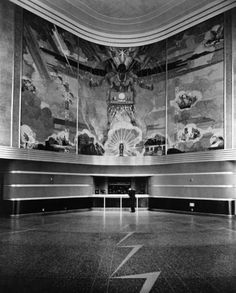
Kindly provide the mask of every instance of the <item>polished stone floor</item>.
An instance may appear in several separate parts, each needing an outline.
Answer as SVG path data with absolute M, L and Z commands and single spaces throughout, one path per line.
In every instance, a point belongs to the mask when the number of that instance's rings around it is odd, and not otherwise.
M 138 292 L 145 293 L 149 292 L 178 293 L 190 292 L 198 293 L 217 292 L 221 293 L 236 292 L 236 218 L 141 211 L 135 213 L 112 211 L 87 211 L 82 212 L 48 215 L 31 216 L 16 218 L 0 218 L 0 293 L 10 292 L 29 293 L 79 292 L 126 293 Z

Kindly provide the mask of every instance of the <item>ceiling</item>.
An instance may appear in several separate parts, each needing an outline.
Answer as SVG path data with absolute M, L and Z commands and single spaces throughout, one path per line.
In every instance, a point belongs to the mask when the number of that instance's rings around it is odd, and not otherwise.
M 236 6 L 236 0 L 138 0 L 9 0 L 70 31 L 87 40 L 106 45 L 119 46 L 133 46 L 142 45 L 159 41 L 211 17 L 219 14 Z

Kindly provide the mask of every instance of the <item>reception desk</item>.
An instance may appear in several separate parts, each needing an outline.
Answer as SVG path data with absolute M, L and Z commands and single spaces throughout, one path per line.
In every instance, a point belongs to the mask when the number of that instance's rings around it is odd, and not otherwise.
M 102 195 L 94 194 L 92 198 L 93 200 L 93 208 L 97 208 L 106 210 L 108 208 L 117 208 L 121 210 L 124 209 L 129 209 L 130 207 L 130 200 L 128 195 L 124 194 L 104 194 Z M 148 209 L 148 203 L 149 195 L 147 194 L 136 194 L 135 205 L 137 210 L 142 209 Z

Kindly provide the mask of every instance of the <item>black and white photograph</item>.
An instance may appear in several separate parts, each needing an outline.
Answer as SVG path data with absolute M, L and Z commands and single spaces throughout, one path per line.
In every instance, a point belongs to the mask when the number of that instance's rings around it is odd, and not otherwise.
M 4 0 L 0 0 L 0 293 L 236 293 L 236 0 Z

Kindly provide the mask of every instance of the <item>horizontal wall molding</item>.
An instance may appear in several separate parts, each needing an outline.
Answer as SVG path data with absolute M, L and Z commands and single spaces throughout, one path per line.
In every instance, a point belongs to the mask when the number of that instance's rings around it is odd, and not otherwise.
M 167 198 L 172 199 L 185 199 L 194 201 L 195 200 L 204 200 L 221 201 L 235 201 L 236 199 L 232 198 L 221 198 L 207 197 L 201 198 L 203 197 L 189 197 L 181 196 L 183 197 L 175 196 L 177 197 L 173 196 L 156 196 L 150 195 L 149 198 L 160 198 L 169 199 Z
M 129 198 L 129 196 L 125 194 L 103 194 L 105 195 L 97 194 L 93 194 L 92 197 L 95 198 Z M 138 198 L 148 198 L 151 196 L 148 194 L 136 194 L 135 197 Z
M 40 162 L 44 162 L 63 163 L 92 165 L 111 166 L 133 166 L 156 165 L 178 164 L 200 162 L 228 161 L 236 161 L 236 149 L 220 150 L 215 150 L 203 152 L 185 153 L 160 156 L 126 157 L 100 156 L 94 156 L 80 155 L 65 153 L 56 153 L 47 151 L 43 151 L 30 149 L 22 149 L 11 147 L 0 146 L 0 158 L 4 159 L 19 160 L 24 160 Z
M 93 187 L 89 184 L 57 184 L 51 183 L 53 184 L 16 184 L 4 185 L 5 187 L 20 188 L 30 188 L 35 187 L 33 188 L 50 187 Z
M 20 174 L 39 175 L 53 175 L 72 176 L 84 176 L 103 177 L 127 177 L 127 174 L 123 175 L 124 174 L 112 173 L 94 173 L 90 174 L 86 173 L 78 173 L 60 172 L 53 172 L 35 171 L 28 171 L 17 170 L 13 170 L 8 172 L 8 173 L 13 174 Z M 144 177 L 157 175 L 154 173 L 147 173 L 143 174 L 137 173 L 139 174 L 133 173 L 132 172 L 132 177 Z
M 155 184 L 151 186 L 156 187 L 164 188 L 166 187 L 170 188 L 168 187 L 175 188 L 181 188 L 185 187 L 190 188 L 232 188 L 236 187 L 235 185 L 182 185 L 180 184 L 176 185 L 172 184 L 164 185 L 159 185 Z
M 41 200 L 58 199 L 68 199 L 72 198 L 70 199 L 77 198 L 91 198 L 91 196 L 89 195 L 83 195 L 85 196 L 79 195 L 75 195 L 77 196 L 61 196 L 49 197 L 51 196 L 43 197 L 35 197 L 19 198 L 14 198 L 6 199 L 6 201 L 22 201 L 37 200 Z
M 198 6 L 193 6 L 191 11 L 186 14 L 182 13 L 169 19 L 167 13 L 167 24 L 161 23 L 159 22 L 160 16 L 158 13 L 151 18 L 149 17 L 138 23 L 133 19 L 127 23 L 127 21 L 123 21 L 118 19 L 112 20 L 112 18 L 107 19 L 101 14 L 99 18 L 92 11 L 86 12 L 83 8 L 68 12 L 69 11 L 53 1 L 27 0 L 9 0 L 12 2 L 59 26 L 80 37 L 89 41 L 105 45 L 122 47 L 139 46 L 156 42 L 162 40 L 201 22 L 233 8 L 236 4 L 236 0 L 218 0 L 212 1 L 198 9 L 193 8 Z
M 182 172 L 178 173 L 167 173 L 163 174 L 165 173 L 159 174 L 154 174 L 152 175 L 156 177 L 167 176 L 188 176 L 197 175 L 195 176 L 200 175 L 236 175 L 236 172 L 229 172 L 231 171 L 227 172 L 228 171 L 224 172 L 197 172 L 181 173 Z
M 108 194 L 104 195 L 94 194 L 91 196 L 92 195 L 87 195 L 65 196 L 46 197 L 35 197 L 19 198 L 15 198 L 5 199 L 8 201 L 20 201 L 37 200 L 42 200 L 57 199 L 61 199 L 80 198 L 129 198 L 129 196 L 124 194 Z M 135 194 L 136 198 L 148 198 L 151 197 L 147 194 Z
M 166 176 L 180 176 L 207 175 L 236 175 L 236 172 L 230 172 L 225 171 L 227 172 L 202 172 L 176 173 L 164 173 L 160 174 L 152 173 L 144 173 L 140 174 L 132 173 L 132 177 L 148 177 L 153 176 L 157 177 Z M 13 170 L 5 173 L 15 174 L 19 174 L 40 175 L 53 175 L 72 176 L 87 176 L 90 174 L 86 173 L 79 173 L 59 172 L 54 172 L 34 171 Z M 90 175 L 92 176 L 99 177 L 127 177 L 127 175 L 120 174 L 116 173 L 109 173 L 111 174 L 103 173 L 94 173 Z

